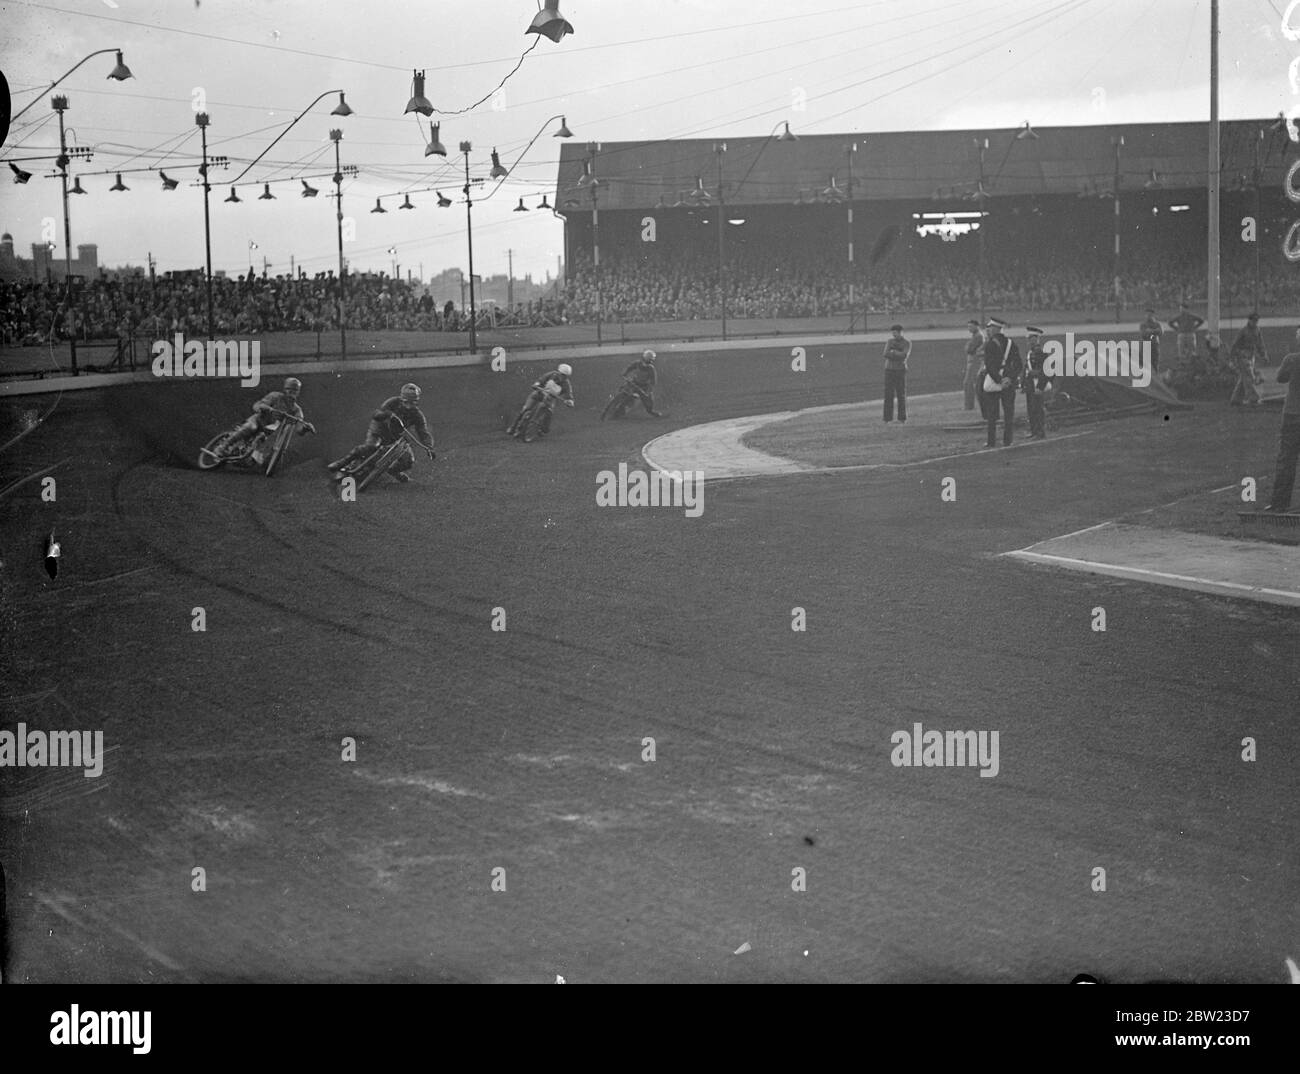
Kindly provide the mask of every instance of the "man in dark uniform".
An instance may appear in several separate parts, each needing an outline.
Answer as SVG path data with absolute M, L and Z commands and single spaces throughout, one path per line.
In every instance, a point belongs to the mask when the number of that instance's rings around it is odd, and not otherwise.
M 988 405 L 986 414 L 987 426 L 987 447 L 996 447 L 996 429 L 1000 407 L 1004 423 L 1003 446 L 1010 446 L 1012 442 L 1016 392 L 1024 370 L 1024 364 L 1016 344 L 1005 335 L 1003 322 L 991 317 L 987 324 L 990 335 L 984 350 L 984 372 L 989 379 L 1000 386 L 998 392 L 985 392 Z
M 1145 319 L 1137 326 L 1141 342 L 1150 342 L 1151 364 L 1151 370 L 1153 379 L 1158 375 L 1160 342 L 1163 332 L 1162 324 L 1154 318 L 1154 309 L 1148 307 Z
M 895 397 L 897 399 L 899 420 L 901 424 L 906 422 L 906 381 L 907 361 L 912 344 L 903 337 L 903 326 L 897 323 L 891 326 L 892 338 L 887 342 L 884 353 L 885 368 L 884 422 L 889 423 L 893 421 Z
M 1026 369 L 1023 381 L 1031 439 L 1045 439 L 1045 410 L 1046 394 L 1051 382 L 1043 370 L 1047 355 L 1042 345 L 1043 332 L 1041 328 L 1030 326 L 1026 329 L 1028 338 L 1027 342 Z
M 1296 477 L 1297 461 L 1300 457 L 1300 351 L 1288 354 L 1283 360 L 1277 374 L 1277 381 L 1288 385 L 1279 437 L 1279 447 L 1270 504 L 1264 510 L 1285 513 L 1289 511 Z M 1300 328 L 1295 333 L 1296 344 L 1300 348 Z
M 1257 358 L 1267 364 L 1267 353 L 1258 324 L 1259 314 L 1252 312 L 1231 348 L 1229 359 L 1238 377 L 1229 401 L 1230 406 L 1257 407 L 1261 400 L 1255 385 L 1260 379 L 1254 366 Z
M 966 322 L 971 333 L 965 347 L 966 371 L 964 383 L 965 410 L 974 410 L 977 398 L 980 398 L 981 415 L 984 416 L 984 406 L 979 386 L 983 374 L 982 365 L 982 358 L 985 339 L 977 320 L 973 319 Z
M 1180 306 L 1180 313 L 1169 322 L 1171 328 L 1177 333 L 1180 362 L 1186 365 L 1195 359 L 1197 351 L 1196 340 L 1196 331 L 1204 323 L 1204 319 L 1191 313 L 1187 303 L 1183 302 Z

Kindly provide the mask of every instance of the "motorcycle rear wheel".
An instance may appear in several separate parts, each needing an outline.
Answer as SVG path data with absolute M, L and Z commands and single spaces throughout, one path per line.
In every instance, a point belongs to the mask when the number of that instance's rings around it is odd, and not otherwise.
M 224 464 L 228 460 L 219 453 L 234 433 L 228 431 L 219 434 L 211 439 L 200 451 L 197 462 L 198 468 L 202 470 L 209 470 L 217 468 Z

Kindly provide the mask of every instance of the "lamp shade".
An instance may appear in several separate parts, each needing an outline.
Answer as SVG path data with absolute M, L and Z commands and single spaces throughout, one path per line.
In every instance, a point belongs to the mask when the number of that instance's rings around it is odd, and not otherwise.
M 341 90 L 339 103 L 331 112 L 331 114 L 345 117 L 350 115 L 354 112 L 346 102 L 344 93 Z
M 116 62 L 114 67 L 107 77 L 107 78 L 119 81 L 123 81 L 132 77 L 132 73 L 123 61 L 123 55 L 121 51 L 116 51 Z
M 404 114 L 415 112 L 427 116 L 432 115 L 433 107 L 431 103 L 424 95 L 425 73 L 421 71 L 414 71 L 412 94 L 405 109 Z
M 170 178 L 166 176 L 165 172 L 160 171 L 160 175 L 163 185 L 163 189 L 167 191 L 173 190 L 179 185 L 179 181 Z
M 452 205 L 452 201 L 448 198 L 439 190 L 437 193 L 438 202 L 438 206 L 442 208 L 448 207 Z
M 494 148 L 491 155 L 493 164 L 490 175 L 492 179 L 504 178 L 508 175 L 508 171 L 501 164 L 497 150 Z
M 31 179 L 31 173 L 18 168 L 14 163 L 10 162 L 9 166 L 14 175 L 14 182 L 17 184 L 25 184 Z
M 299 180 L 302 183 L 303 189 L 300 195 L 305 198 L 312 197 L 316 197 L 318 194 L 318 189 L 311 186 L 304 180 Z
M 557 43 L 567 34 L 574 33 L 574 28 L 568 21 L 563 18 L 558 9 L 558 0 L 546 0 L 542 11 L 538 12 L 524 33 L 534 33 L 542 35 Z
M 238 196 L 236 192 L 236 188 L 232 186 L 231 188 L 230 195 L 223 201 L 237 203 L 243 201 Z
M 257 200 L 276 200 L 274 195 L 269 191 L 269 183 L 264 183 L 264 190 L 263 194 L 259 196 Z
M 126 191 L 130 189 L 122 181 L 121 173 L 116 173 L 116 181 L 110 188 L 111 191 Z
M 517 206 L 513 211 L 516 212 L 529 212 L 528 208 L 523 204 L 523 200 L 522 195 L 519 199 L 519 202 Z
M 552 137 L 569 138 L 573 137 L 573 132 L 567 127 L 567 118 L 561 115 L 561 127 Z
M 70 188 L 69 193 L 74 194 L 81 194 L 83 195 L 87 193 L 81 185 L 79 175 L 74 181 L 74 185 Z
M 430 134 L 431 140 L 425 151 L 425 156 L 438 155 L 443 157 L 447 157 L 447 152 L 440 140 L 440 123 L 430 123 Z
M 406 210 L 414 209 L 415 207 L 410 200 L 409 194 L 407 194 L 403 204 L 399 206 L 399 209 Z
M 375 208 L 371 210 L 371 213 L 385 213 L 388 211 L 382 207 L 381 203 L 379 198 L 377 198 Z

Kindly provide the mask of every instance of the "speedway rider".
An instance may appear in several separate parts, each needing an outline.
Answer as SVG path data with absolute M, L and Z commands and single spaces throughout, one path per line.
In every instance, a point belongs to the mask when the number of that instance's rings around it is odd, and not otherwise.
M 225 451 L 234 452 L 260 431 L 275 422 L 278 418 L 277 411 L 288 415 L 299 423 L 299 434 L 315 433 L 315 426 L 304 420 L 303 411 L 297 402 L 302 386 L 298 378 L 290 377 L 284 381 L 283 390 L 270 392 L 253 405 L 253 414 L 239 426 L 227 443 Z
M 542 404 L 549 395 L 557 395 L 570 407 L 575 406 L 571 381 L 572 369 L 567 363 L 561 363 L 555 369 L 544 374 L 533 383 L 532 389 L 519 414 L 507 429 L 507 435 L 513 436 L 520 426 L 520 421 L 531 407 Z M 548 409 L 542 418 L 541 435 L 546 435 L 549 431 L 552 410 Z M 551 384 L 559 390 L 550 389 Z
M 623 377 L 633 385 L 647 412 L 654 417 L 662 416 L 654 407 L 653 392 L 658 380 L 655 366 L 656 352 L 648 348 L 637 361 L 633 363 L 625 370 Z
M 425 417 L 418 406 L 422 390 L 412 382 L 403 385 L 398 396 L 391 397 L 372 413 L 365 441 L 355 447 L 346 455 L 328 466 L 338 477 L 346 466 L 366 456 L 382 445 L 390 444 L 403 435 L 403 429 L 412 431 L 424 446 L 431 461 L 435 458 L 434 443 Z M 408 471 L 414 464 L 414 456 L 406 451 L 389 469 L 389 473 L 403 483 L 409 481 Z

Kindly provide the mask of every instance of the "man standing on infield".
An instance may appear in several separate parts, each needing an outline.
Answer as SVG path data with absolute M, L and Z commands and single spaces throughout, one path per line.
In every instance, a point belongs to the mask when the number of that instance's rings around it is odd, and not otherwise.
M 1285 513 L 1289 511 L 1296 477 L 1297 461 L 1300 456 L 1300 351 L 1290 353 L 1283 359 L 1277 374 L 1277 382 L 1288 384 L 1279 439 L 1279 448 L 1270 504 L 1264 509 L 1271 512 Z M 1300 328 L 1295 333 L 1296 345 L 1300 348 Z
M 970 333 L 970 337 L 965 346 L 966 368 L 964 384 L 965 410 L 974 410 L 978 397 L 982 416 L 986 418 L 982 396 L 979 392 L 979 381 L 983 374 L 982 361 L 985 338 L 977 320 L 972 319 L 967 322 Z
M 897 323 L 891 326 L 892 338 L 887 341 L 884 353 L 885 363 L 885 386 L 883 418 L 886 423 L 892 422 L 894 414 L 894 403 L 897 398 L 899 423 L 906 423 L 907 418 L 906 405 L 906 383 L 907 361 L 912 345 L 903 335 L 903 326 Z
M 1012 442 L 1016 393 L 1024 371 L 1024 365 L 1016 344 L 1005 335 L 1003 322 L 991 317 L 988 322 L 989 336 L 984 349 L 984 375 L 987 379 L 985 395 L 988 405 L 986 414 L 987 428 L 987 448 L 996 447 L 996 429 L 1000 407 L 1004 421 L 1003 446 L 1010 446 Z M 995 385 L 995 391 L 986 390 Z

